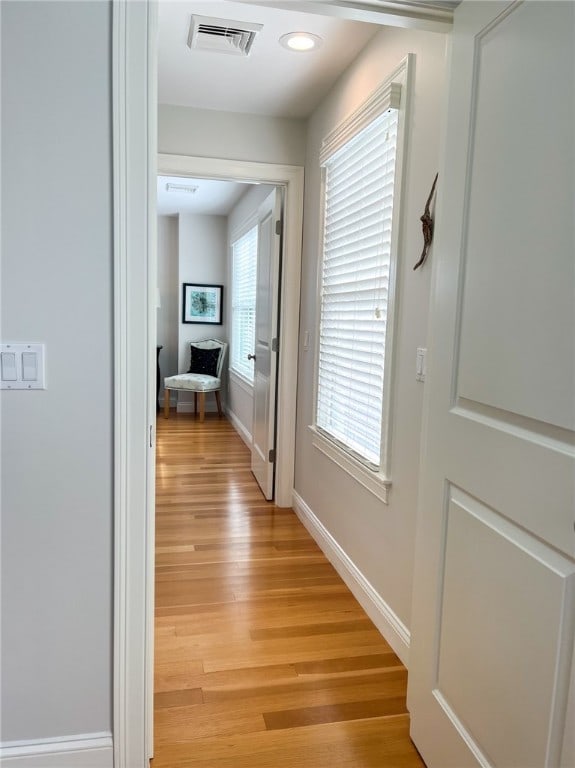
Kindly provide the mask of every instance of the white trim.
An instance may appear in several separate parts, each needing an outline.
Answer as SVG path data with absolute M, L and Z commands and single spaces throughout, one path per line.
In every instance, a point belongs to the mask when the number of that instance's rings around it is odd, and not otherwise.
M 379 88 L 374 91 L 358 108 L 342 121 L 323 139 L 320 152 L 320 165 L 325 164 L 330 157 L 347 142 L 366 127 L 370 123 L 389 109 L 400 109 L 402 84 L 393 80 L 403 75 L 404 63 L 394 71 Z
M 176 408 L 176 413 L 195 413 L 194 400 L 188 400 L 182 401 L 178 400 Z M 214 398 L 209 400 L 206 397 L 205 408 L 205 413 L 217 412 L 217 405 Z M 194 393 L 190 390 L 186 390 L 187 393 Z M 209 392 L 205 392 L 204 394 L 209 394 Z
M 97 733 L 58 737 L 54 738 L 5 742 L 0 745 L 0 758 L 3 766 L 16 766 L 16 768 L 113 768 L 113 752 L 112 735 L 108 732 Z
M 156 500 L 156 448 L 157 390 L 157 308 L 158 260 L 157 247 L 158 242 L 157 189 L 157 157 L 156 150 L 158 142 L 157 114 L 158 104 L 158 47 L 159 11 L 158 0 L 148 0 L 147 71 L 147 146 L 146 151 L 148 183 L 147 197 L 148 229 L 148 283 L 147 287 L 148 303 L 148 435 L 147 505 L 146 510 L 147 534 L 146 569 L 144 575 L 146 587 L 146 656 L 144 660 L 146 680 L 144 709 L 146 718 L 145 729 L 145 746 L 148 760 L 153 758 L 154 752 L 155 620 L 155 554 Z
M 388 293 L 387 325 L 384 370 L 385 384 L 382 413 L 381 463 L 380 470 L 386 478 L 391 478 L 391 465 L 393 426 L 393 402 L 396 385 L 397 373 L 395 369 L 394 359 L 397 342 L 397 301 L 400 291 L 399 277 L 400 273 L 399 264 L 407 256 L 403 251 L 405 221 L 406 221 L 405 191 L 407 170 L 408 142 L 410 131 L 412 93 L 414 88 L 415 54 L 408 54 L 402 61 L 393 74 L 393 78 L 402 84 L 397 141 L 396 167 L 394 196 L 397 202 L 394 206 L 392 224 L 391 258 Z
M 293 507 L 298 517 L 317 543 L 373 622 L 403 663 L 407 668 L 409 659 L 410 631 L 392 609 L 375 589 L 298 493 L 293 491 Z
M 340 123 L 328 136 L 337 135 L 339 131 L 348 138 L 347 127 L 351 120 L 356 127 L 360 123 L 361 115 L 365 107 L 371 104 L 372 97 L 381 106 L 378 93 L 385 92 L 388 84 L 399 86 L 395 93 L 400 95 L 394 197 L 396 201 L 393 212 L 390 270 L 389 278 L 384 373 L 379 477 L 374 481 L 373 473 L 325 438 L 312 426 L 316 439 L 314 445 L 331 458 L 379 498 L 387 503 L 388 490 L 391 485 L 391 466 L 393 423 L 393 403 L 396 375 L 393 357 L 396 343 L 396 331 L 397 297 L 400 290 L 398 261 L 406 256 L 402 253 L 404 237 L 403 232 L 405 224 L 404 197 L 408 135 L 415 55 L 409 53 L 383 82 L 382 86 L 354 112 Z M 317 407 L 321 319 L 321 288 L 322 272 L 321 268 L 317 271 L 313 396 L 313 426 L 317 421 Z M 325 198 L 325 168 L 320 161 L 321 177 L 319 231 L 323 239 Z M 376 116 L 376 112 L 370 112 L 370 119 Z
M 299 0 L 297 7 L 298 12 L 314 14 L 381 25 L 435 32 L 449 33 L 453 25 L 453 9 L 440 3 L 428 2 L 428 0 L 399 0 L 354 0 Z M 248 2 L 254 5 L 261 5 L 294 11 L 293 0 L 233 0 L 237 2 Z
M 230 367 L 228 370 L 229 380 L 239 387 L 247 394 L 253 397 L 253 384 L 245 377 L 239 373 L 234 369 Z
M 234 428 L 247 446 L 251 449 L 253 440 L 252 435 L 247 429 L 236 415 L 231 410 L 227 410 L 226 415 L 229 420 Z
M 165 175 L 199 177 L 279 185 L 285 187 L 284 249 L 283 268 L 280 304 L 281 308 L 278 383 L 278 402 L 283 403 L 277 414 L 276 448 L 277 454 L 275 492 L 275 504 L 280 507 L 290 507 L 292 503 L 292 492 L 294 480 L 296 408 L 299 326 L 299 306 L 300 292 L 304 169 L 300 166 L 282 165 L 215 158 L 160 154 L 158 158 L 158 174 Z
M 114 768 L 129 768 L 146 765 L 152 750 L 153 610 L 153 516 L 154 475 L 155 373 L 155 214 L 155 137 L 156 113 L 155 84 L 155 53 L 156 7 L 154 3 L 117 0 L 113 5 L 113 183 L 114 205 L 114 590 L 114 649 L 113 698 Z
M 256 211 L 238 225 L 229 235 L 230 247 L 246 233 L 258 224 L 258 216 Z M 236 205 L 239 205 L 241 198 L 240 199 Z
M 389 493 L 392 483 L 381 471 L 371 470 L 361 462 L 320 432 L 315 426 L 309 424 L 308 428 L 312 434 L 312 445 L 333 461 L 365 488 L 386 504 L 388 504 Z

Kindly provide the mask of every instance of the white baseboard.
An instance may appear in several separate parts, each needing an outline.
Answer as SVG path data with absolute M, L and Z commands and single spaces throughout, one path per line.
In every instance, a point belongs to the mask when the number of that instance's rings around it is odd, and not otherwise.
M 0 765 L 7 768 L 65 768 L 113 768 L 113 745 L 111 733 L 95 733 L 46 739 L 11 742 L 0 743 Z
M 407 668 L 409 659 L 410 631 L 361 572 L 356 565 L 329 532 L 298 493 L 293 491 L 293 506 L 297 515 L 376 626 Z
M 182 402 L 178 401 L 176 408 L 178 413 L 194 413 L 194 401 L 189 402 L 187 401 Z M 214 401 L 214 403 L 206 402 L 205 407 L 205 413 L 217 412 L 217 406 Z M 198 414 L 199 412 L 199 404 L 198 406 Z
M 250 433 L 236 415 L 229 409 L 226 414 L 229 420 L 244 442 L 251 450 L 253 439 L 251 433 Z

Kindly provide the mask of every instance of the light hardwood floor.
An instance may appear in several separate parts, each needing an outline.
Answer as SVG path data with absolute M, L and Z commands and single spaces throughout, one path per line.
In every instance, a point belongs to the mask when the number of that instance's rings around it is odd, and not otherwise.
M 409 718 L 405 706 L 406 671 L 292 511 L 278 508 L 264 500 L 250 471 L 250 453 L 227 420 L 208 414 L 203 425 L 188 414 L 158 420 L 157 451 L 155 746 L 154 768 L 421 768 L 422 763 L 408 736 Z

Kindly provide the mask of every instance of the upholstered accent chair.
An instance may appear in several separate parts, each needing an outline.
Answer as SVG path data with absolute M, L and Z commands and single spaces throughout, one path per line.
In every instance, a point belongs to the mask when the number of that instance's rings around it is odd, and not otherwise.
M 170 394 L 171 390 L 194 392 L 194 412 L 197 417 L 199 399 L 199 419 L 203 423 L 205 412 L 205 397 L 207 392 L 214 392 L 219 416 L 223 415 L 220 396 L 221 384 L 221 376 L 228 343 L 215 339 L 206 340 L 190 343 L 190 367 L 188 372 L 164 378 L 164 417 L 169 419 L 170 401 Z

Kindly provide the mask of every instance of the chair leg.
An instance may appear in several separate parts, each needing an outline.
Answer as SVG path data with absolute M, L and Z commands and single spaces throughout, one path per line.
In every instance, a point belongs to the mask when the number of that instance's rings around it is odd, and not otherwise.
M 164 418 L 167 419 L 169 418 L 170 406 L 170 390 L 165 388 L 164 393 Z
M 205 392 L 200 392 L 199 395 L 199 418 L 200 422 L 204 422 L 205 410 Z
M 223 413 L 221 403 L 220 393 L 219 391 L 215 391 L 215 395 L 219 417 L 223 417 Z
M 198 393 L 196 392 L 194 392 L 194 415 L 197 416 L 197 412 L 198 408 L 197 409 L 198 403 Z

